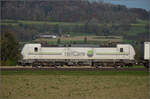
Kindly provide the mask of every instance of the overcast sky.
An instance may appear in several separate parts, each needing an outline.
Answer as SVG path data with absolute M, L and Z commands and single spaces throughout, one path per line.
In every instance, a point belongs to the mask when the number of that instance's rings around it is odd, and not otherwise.
M 150 0 L 92 0 L 95 1 L 101 1 L 108 2 L 114 4 L 118 4 L 125 5 L 130 8 L 143 8 L 147 10 L 150 10 Z

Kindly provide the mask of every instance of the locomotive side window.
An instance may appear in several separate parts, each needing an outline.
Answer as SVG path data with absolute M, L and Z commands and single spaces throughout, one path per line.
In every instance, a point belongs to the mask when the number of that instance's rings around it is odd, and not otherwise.
M 34 49 L 34 52 L 38 52 L 38 48 L 36 46 Z
M 123 48 L 120 48 L 120 52 L 123 52 Z

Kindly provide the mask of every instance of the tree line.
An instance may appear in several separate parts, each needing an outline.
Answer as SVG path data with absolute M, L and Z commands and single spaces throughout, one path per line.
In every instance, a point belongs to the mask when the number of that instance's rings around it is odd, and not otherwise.
M 61 1 L 49 0 L 38 1 L 30 0 L 22 0 L 20 1 L 12 1 L 14 2 L 8 1 L 1 1 L 1 5 L 2 19 L 6 19 L 23 20 L 45 21 L 56 22 L 83 22 L 88 24 L 91 20 L 94 20 L 95 23 L 119 23 L 132 23 L 136 22 L 137 19 L 146 20 L 148 20 L 148 16 L 150 15 L 150 12 L 140 8 L 127 8 L 126 6 L 122 5 L 114 5 L 109 3 L 99 2 L 91 2 L 87 0 L 59 0 Z
M 20 48 L 18 43 L 15 39 L 13 35 L 14 33 L 11 31 L 4 29 L 2 29 L 1 31 L 0 38 L 1 36 L 0 43 L 0 50 L 1 54 L 0 59 L 0 64 L 1 66 L 16 65 L 18 60 L 20 57 L 20 53 L 19 48 Z

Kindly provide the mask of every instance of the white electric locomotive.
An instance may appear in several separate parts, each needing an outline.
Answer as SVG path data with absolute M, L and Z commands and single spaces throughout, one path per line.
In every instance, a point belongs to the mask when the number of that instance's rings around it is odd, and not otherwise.
M 128 44 L 117 44 L 117 46 L 115 47 L 47 47 L 43 46 L 40 44 L 25 44 L 21 52 L 22 56 L 22 60 L 20 61 L 21 65 L 25 65 L 40 66 L 62 66 L 64 65 L 71 66 L 75 65 L 82 66 L 88 65 L 93 66 L 130 66 L 135 63 L 135 58 L 134 60 L 135 55 L 135 51 L 132 45 Z

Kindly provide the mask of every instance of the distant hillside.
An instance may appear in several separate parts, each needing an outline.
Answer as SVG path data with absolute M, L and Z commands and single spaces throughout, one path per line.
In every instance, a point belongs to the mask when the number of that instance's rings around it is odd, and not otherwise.
M 83 0 L 62 0 L 58 1 L 52 0 L 36 1 L 32 0 L 24 0 L 22 1 L 12 1 L 14 2 L 8 1 L 1 1 L 1 11 L 2 13 L 1 18 L 4 19 L 23 20 L 41 21 L 60 22 L 84 22 L 88 24 L 89 22 L 96 23 L 119 23 L 117 24 L 123 23 L 127 23 L 127 24 L 131 23 L 135 23 L 137 19 L 144 20 L 148 20 L 148 16 L 149 14 L 146 10 L 138 8 L 126 8 L 126 6 L 118 5 L 114 5 L 106 3 L 100 2 L 91 2 Z
M 54 33 L 58 35 L 64 35 L 68 34 L 72 36 L 83 36 L 87 35 L 106 36 L 122 36 L 126 39 L 136 41 L 134 40 L 140 41 L 139 39 L 143 40 L 148 39 L 149 27 L 149 22 L 148 17 L 150 13 L 143 9 L 139 8 L 127 8 L 126 6 L 120 5 L 113 5 L 108 3 L 98 2 L 90 2 L 86 0 L 43 0 L 38 1 L 32 0 L 26 0 L 18 1 L 20 0 L 16 0 L 12 1 L 0 1 L 1 3 L 1 24 L 0 22 L 1 29 L 8 29 L 14 33 L 15 37 L 18 41 L 29 41 L 33 40 L 36 35 L 40 33 Z

